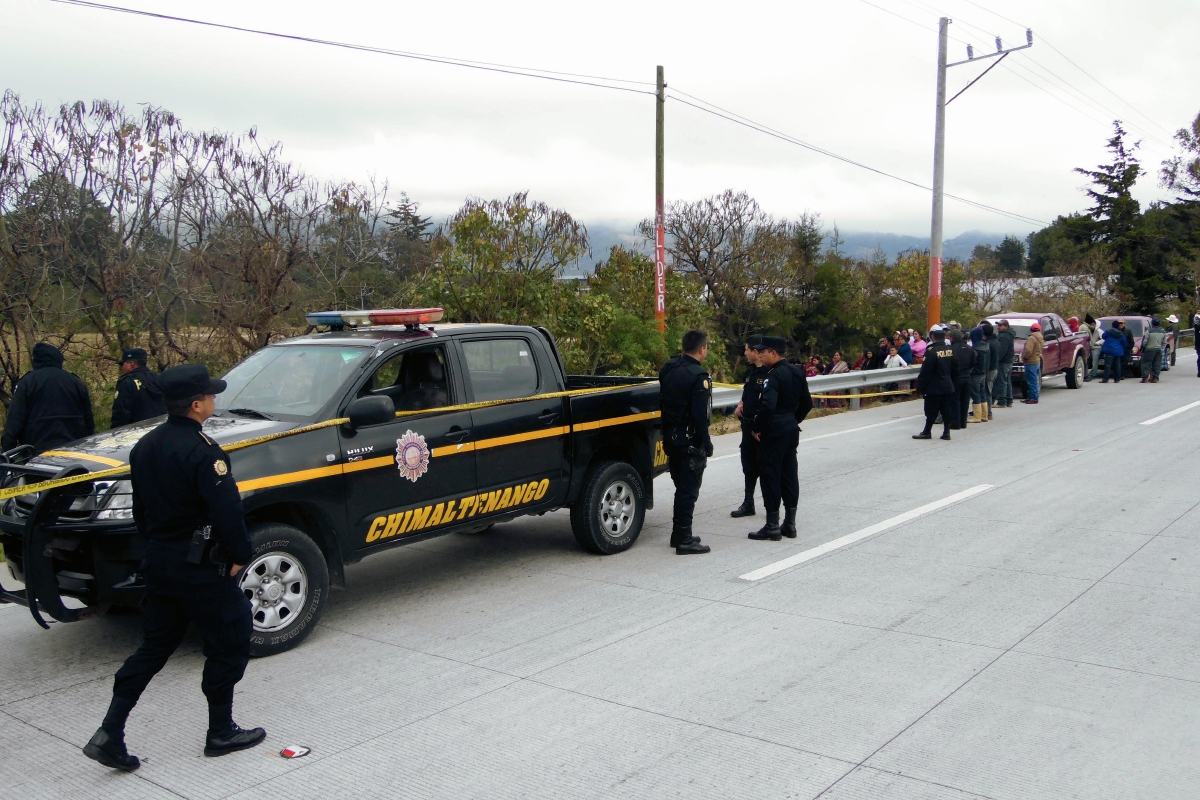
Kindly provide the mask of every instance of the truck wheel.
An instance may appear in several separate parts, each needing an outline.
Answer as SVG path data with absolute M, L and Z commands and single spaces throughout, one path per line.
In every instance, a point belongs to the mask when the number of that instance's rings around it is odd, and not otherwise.
M 268 523 L 251 528 L 250 533 L 254 556 L 238 575 L 239 586 L 251 604 L 253 627 L 251 642 L 251 657 L 272 656 L 298 645 L 315 627 L 326 605 L 329 593 L 329 574 L 324 555 L 310 537 L 294 527 L 276 523 Z
M 624 551 L 631 547 L 638 537 L 644 521 L 645 503 L 643 484 L 636 470 L 624 462 L 607 461 L 594 465 L 589 471 L 579 500 L 571 507 L 571 520 L 573 533 L 581 546 L 594 553 L 607 555 Z
M 1076 357 L 1073 367 L 1066 375 L 1066 381 L 1068 389 L 1079 389 L 1083 384 L 1086 373 L 1086 363 L 1081 355 Z

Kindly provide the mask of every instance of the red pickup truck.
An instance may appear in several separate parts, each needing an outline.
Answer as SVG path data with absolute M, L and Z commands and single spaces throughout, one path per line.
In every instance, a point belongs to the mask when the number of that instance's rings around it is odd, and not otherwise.
M 1027 396 L 1024 368 L 1021 355 L 1031 332 L 1031 325 L 1036 322 L 1040 324 L 1044 340 L 1041 376 L 1042 381 L 1057 374 L 1065 375 L 1068 389 L 1078 389 L 1083 385 L 1087 370 L 1087 359 L 1090 352 L 1090 336 L 1086 329 L 1073 333 L 1059 315 L 1051 313 L 1010 312 L 991 316 L 988 320 L 995 326 L 1001 320 L 1007 320 L 1015 337 L 1014 345 L 1016 357 L 1012 369 L 1013 388 L 1020 388 L 1023 397 Z
M 1145 335 L 1151 327 L 1151 316 L 1127 316 L 1108 316 L 1099 318 L 1098 322 L 1102 331 L 1110 329 L 1116 320 L 1125 320 L 1128 329 L 1134 337 L 1134 348 L 1129 360 L 1129 365 L 1125 372 L 1131 372 L 1131 376 L 1142 377 L 1141 358 Z M 1174 350 L 1175 342 L 1175 333 L 1168 331 L 1165 352 L 1168 356 Z M 1100 368 L 1103 369 L 1104 355 L 1100 360 Z

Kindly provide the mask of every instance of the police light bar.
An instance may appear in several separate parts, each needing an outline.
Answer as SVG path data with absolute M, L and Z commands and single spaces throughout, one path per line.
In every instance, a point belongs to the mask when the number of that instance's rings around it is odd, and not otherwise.
M 325 311 L 306 314 L 305 319 L 310 326 L 355 327 L 373 325 L 401 325 L 412 326 L 439 322 L 443 316 L 443 308 L 419 308 L 414 309 L 349 310 L 341 311 Z

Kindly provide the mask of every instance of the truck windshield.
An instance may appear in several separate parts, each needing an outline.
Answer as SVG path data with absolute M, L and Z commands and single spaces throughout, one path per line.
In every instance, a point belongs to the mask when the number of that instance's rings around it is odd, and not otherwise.
M 1016 339 L 1021 340 L 1025 340 L 1029 338 L 1031 332 L 1030 327 L 1037 320 L 1027 319 L 1017 319 L 1009 318 L 1008 321 L 1010 326 L 1010 330 Z M 1000 318 L 989 320 L 994 326 L 997 326 Z
M 318 412 L 369 354 L 371 348 L 336 346 L 272 346 L 256 352 L 241 362 L 222 377 L 228 384 L 227 390 L 215 398 L 217 411 L 250 410 L 275 417 L 310 417 Z
M 1126 328 L 1136 337 L 1142 336 L 1143 332 L 1143 321 L 1139 319 L 1126 319 Z M 1100 319 L 1100 325 L 1102 330 L 1107 330 L 1111 328 L 1116 320 L 1110 319 Z

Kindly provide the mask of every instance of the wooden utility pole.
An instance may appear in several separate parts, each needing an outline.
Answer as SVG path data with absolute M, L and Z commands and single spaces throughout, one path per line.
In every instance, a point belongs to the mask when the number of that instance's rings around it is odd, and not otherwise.
M 665 94 L 664 71 L 660 64 L 657 69 L 656 114 L 656 178 L 655 221 L 655 311 L 659 333 L 665 333 L 665 237 L 664 198 L 664 126 Z

